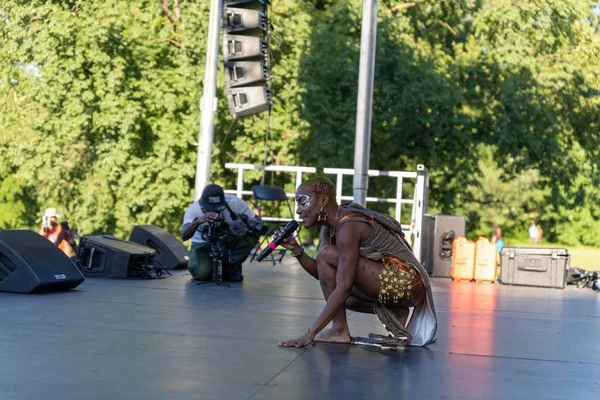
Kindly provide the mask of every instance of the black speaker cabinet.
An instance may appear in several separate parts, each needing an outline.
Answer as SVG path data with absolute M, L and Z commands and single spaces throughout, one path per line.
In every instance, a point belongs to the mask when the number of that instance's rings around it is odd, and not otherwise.
M 155 225 L 139 225 L 134 227 L 130 237 L 129 241 L 137 243 L 154 249 L 157 253 L 156 260 L 167 269 L 171 269 L 188 268 L 189 252 L 185 246 L 177 239 L 167 231 Z
M 85 276 L 96 277 L 125 278 L 132 276 L 136 276 L 142 266 L 148 264 L 150 259 L 156 256 L 154 249 L 108 235 L 102 235 L 98 236 L 86 236 L 81 238 L 77 259 L 77 265 Z
M 429 215 L 425 214 L 423 219 L 421 251 L 421 261 L 423 266 L 430 276 L 441 277 L 450 277 L 450 273 L 452 262 L 452 245 L 455 238 L 461 236 L 465 236 L 465 217 L 444 215 Z
M 56 245 L 37 233 L 29 230 L 0 230 L 0 291 L 18 293 L 35 293 L 39 292 L 65 290 L 75 288 L 84 281 L 84 277 L 73 262 Z

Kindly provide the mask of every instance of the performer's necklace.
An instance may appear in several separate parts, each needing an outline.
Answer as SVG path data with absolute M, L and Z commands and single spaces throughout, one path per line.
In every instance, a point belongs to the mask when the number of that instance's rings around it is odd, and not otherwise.
M 335 218 L 333 229 L 330 230 L 330 243 L 332 242 L 337 232 L 339 217 L 340 208 L 338 206 L 338 209 L 336 213 L 336 220 Z

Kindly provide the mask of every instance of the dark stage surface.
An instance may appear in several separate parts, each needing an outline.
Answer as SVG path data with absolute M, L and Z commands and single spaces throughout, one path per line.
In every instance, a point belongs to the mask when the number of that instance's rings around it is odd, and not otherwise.
M 564 290 L 454 283 L 445 279 L 432 280 L 439 321 L 438 342 L 426 348 L 411 348 L 401 351 L 358 346 L 318 344 L 304 349 L 278 348 L 279 340 L 294 338 L 305 332 L 324 305 L 318 282 L 307 275 L 290 256 L 282 266 L 273 267 L 267 262 L 244 265 L 245 282 L 231 287 L 195 286 L 186 271 L 175 271 L 173 276 L 163 280 L 114 280 L 89 278 L 74 291 L 39 295 L 0 294 L 0 399 L 148 399 L 256 399 L 562 399 L 600 399 L 600 296 L 589 289 L 568 288 Z M 349 319 L 351 334 L 365 336 L 370 332 L 384 333 L 375 316 L 351 313 Z

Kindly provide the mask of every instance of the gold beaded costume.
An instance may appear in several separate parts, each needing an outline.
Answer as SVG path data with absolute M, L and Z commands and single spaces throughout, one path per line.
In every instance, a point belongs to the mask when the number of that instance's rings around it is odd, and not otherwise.
M 380 288 L 378 299 L 380 303 L 386 303 L 391 299 L 393 303 L 404 302 L 414 302 L 414 297 L 412 291 L 414 285 L 416 286 L 415 278 L 417 274 L 416 270 L 411 265 L 386 254 L 383 258 L 383 269 L 379 276 Z M 420 276 L 418 283 L 421 283 Z

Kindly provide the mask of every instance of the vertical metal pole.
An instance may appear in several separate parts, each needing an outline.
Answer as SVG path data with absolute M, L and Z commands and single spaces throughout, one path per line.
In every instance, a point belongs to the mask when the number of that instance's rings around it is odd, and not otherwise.
M 296 183 L 295 185 L 296 191 L 302 182 L 302 172 L 303 171 L 300 170 L 296 171 Z
M 401 223 L 401 216 L 402 198 L 402 194 L 403 178 L 404 177 L 401 176 L 397 177 L 396 198 L 396 202 L 395 217 L 397 221 Z
M 342 204 L 342 182 L 343 176 L 342 172 L 338 172 L 336 178 L 336 192 L 337 200 L 338 204 Z
M 244 169 L 243 167 L 239 167 L 237 175 L 236 194 L 238 198 L 242 199 L 243 193 L 242 195 L 243 187 L 243 179 Z
M 363 0 L 359 74 L 355 141 L 353 191 L 354 202 L 365 206 L 367 194 L 371 128 L 374 73 L 376 41 L 378 0 Z
M 413 206 L 416 208 L 414 226 L 414 232 L 413 251 L 416 258 L 420 262 L 422 261 L 421 252 L 422 230 L 423 216 L 427 213 L 428 203 L 429 179 L 428 172 L 424 165 L 417 165 L 416 196 L 416 204 Z
M 216 86 L 221 21 L 222 15 L 222 0 L 211 0 L 210 5 L 208 35 L 206 53 L 205 73 L 203 89 L 203 93 L 200 106 L 201 112 L 201 117 L 198 144 L 197 161 L 195 183 L 195 198 L 199 200 L 202 190 L 209 180 L 212 157 L 212 150 L 214 135 L 214 125 L 215 113 L 217 109 Z

